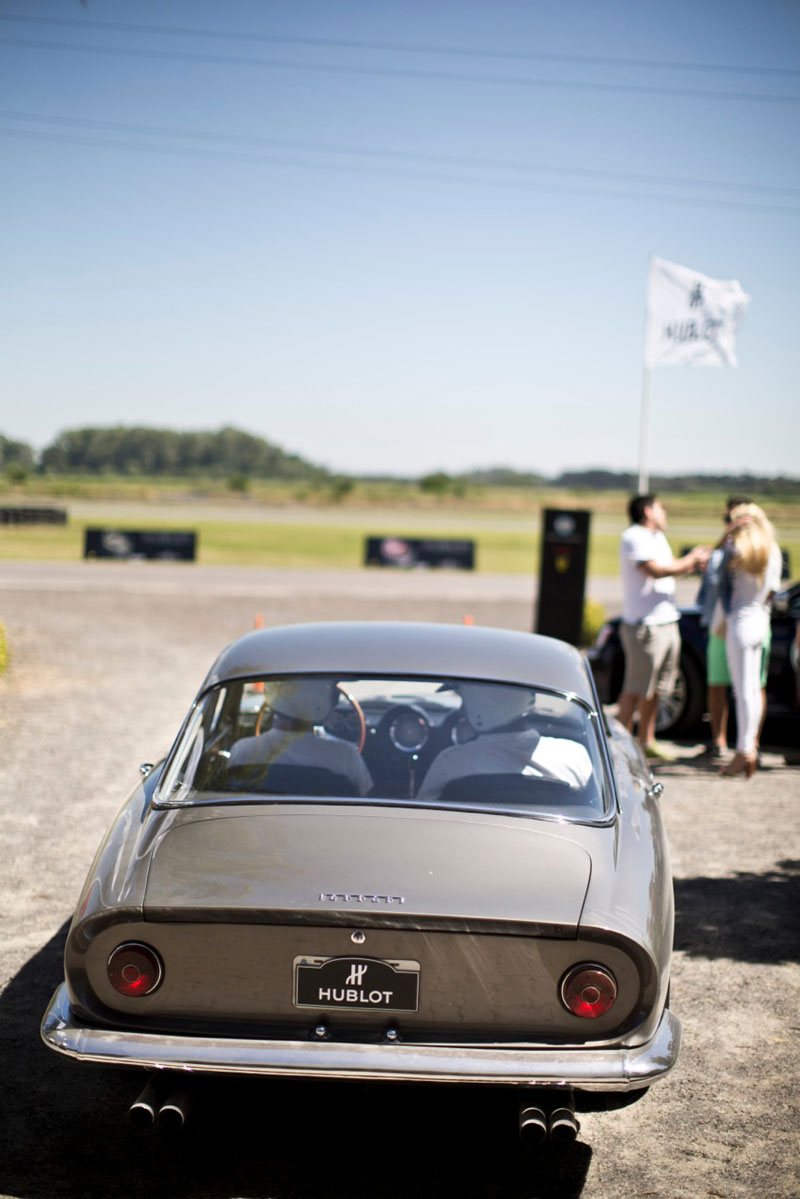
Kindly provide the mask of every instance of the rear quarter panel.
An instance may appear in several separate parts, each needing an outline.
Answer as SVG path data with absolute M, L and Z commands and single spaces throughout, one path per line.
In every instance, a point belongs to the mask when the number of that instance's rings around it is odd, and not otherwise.
M 666 1001 L 674 930 L 674 897 L 667 839 L 658 799 L 651 791 L 654 780 L 634 740 L 618 722 L 610 721 L 609 742 L 615 773 L 619 803 L 619 817 L 612 837 L 604 846 L 605 852 L 593 853 L 593 872 L 580 923 L 580 935 L 604 938 L 610 934 L 622 936 L 640 948 L 646 962 L 645 989 L 652 995 L 653 1010 L 641 1031 L 643 1036 L 651 1032 Z

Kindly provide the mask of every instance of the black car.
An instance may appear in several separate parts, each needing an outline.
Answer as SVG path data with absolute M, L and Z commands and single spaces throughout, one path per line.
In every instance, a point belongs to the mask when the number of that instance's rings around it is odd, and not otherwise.
M 679 621 L 682 644 L 678 677 L 672 695 L 660 703 L 655 730 L 660 735 L 677 737 L 696 732 L 706 711 L 706 649 L 708 630 L 701 622 L 702 610 L 697 604 L 681 608 Z M 800 611 L 800 582 L 796 582 L 776 596 L 772 613 L 772 644 L 767 683 L 767 710 L 769 716 L 800 716 L 797 676 L 791 660 L 791 652 Z M 619 633 L 620 617 L 603 624 L 594 647 L 588 653 L 600 700 L 604 705 L 616 702 L 622 688 L 624 669 L 624 653 Z

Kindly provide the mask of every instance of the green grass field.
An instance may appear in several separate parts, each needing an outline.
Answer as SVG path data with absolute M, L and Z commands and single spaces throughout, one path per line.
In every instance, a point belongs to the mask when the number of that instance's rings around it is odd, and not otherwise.
M 0 494 L 0 506 L 38 504 L 66 507 L 69 519 L 66 525 L 0 525 L 0 560 L 79 561 L 82 557 L 85 526 L 124 529 L 194 529 L 198 535 L 198 559 L 201 564 L 313 568 L 360 568 L 367 535 L 382 535 L 473 538 L 476 542 L 478 571 L 490 573 L 529 573 L 538 569 L 541 510 L 545 506 L 589 509 L 593 513 L 589 565 L 591 576 L 616 576 L 619 536 L 625 525 L 625 496 L 615 493 L 580 494 L 517 488 L 484 488 L 459 498 L 422 496 L 409 484 L 359 484 L 343 502 L 321 503 L 319 493 L 298 500 L 289 484 L 277 484 L 245 499 L 208 488 L 187 492 L 186 481 L 168 485 L 140 480 L 105 481 L 106 495 L 89 494 L 78 480 L 71 495 L 59 496 L 19 488 Z M 696 542 L 709 543 L 719 537 L 724 497 L 711 492 L 664 497 L 671 518 L 668 533 L 674 550 Z M 763 503 L 775 523 L 781 545 L 791 553 L 794 578 L 800 575 L 800 497 L 797 502 Z

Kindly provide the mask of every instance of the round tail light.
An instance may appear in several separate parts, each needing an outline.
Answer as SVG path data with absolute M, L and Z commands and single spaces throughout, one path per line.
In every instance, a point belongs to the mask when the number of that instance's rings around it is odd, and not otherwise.
M 116 991 L 124 996 L 141 997 L 152 993 L 160 984 L 163 974 L 163 966 L 161 960 L 154 950 L 148 946 L 140 943 L 126 943 L 117 947 L 109 957 L 107 968 L 109 980 Z
M 613 975 L 604 967 L 593 964 L 582 964 L 575 967 L 566 974 L 561 983 L 561 998 L 566 1008 L 575 1015 L 586 1018 L 595 1018 L 604 1014 L 613 1006 L 617 996 L 617 986 Z

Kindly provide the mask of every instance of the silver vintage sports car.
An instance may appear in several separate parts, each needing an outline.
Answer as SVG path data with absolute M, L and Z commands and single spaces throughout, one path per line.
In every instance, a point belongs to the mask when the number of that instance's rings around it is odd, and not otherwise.
M 140 1122 L 183 1118 L 182 1101 L 169 1093 L 170 1080 L 199 1072 L 502 1084 L 520 1087 L 520 1131 L 531 1140 L 576 1135 L 575 1102 L 584 1092 L 639 1093 L 670 1070 L 677 1058 L 681 1026 L 668 1007 L 673 921 L 672 882 L 655 781 L 629 734 L 604 719 L 586 661 L 573 647 L 545 637 L 476 627 L 375 622 L 299 625 L 250 633 L 225 650 L 213 665 L 166 761 L 149 768 L 113 823 L 88 874 L 66 944 L 65 975 L 43 1019 L 42 1036 L 50 1048 L 83 1061 L 142 1067 L 155 1075 L 130 1112 Z

